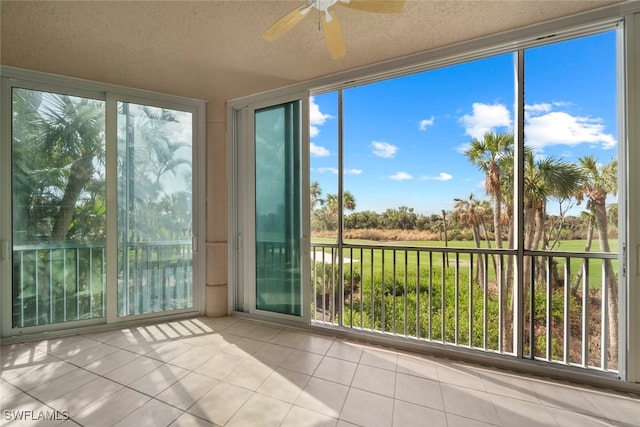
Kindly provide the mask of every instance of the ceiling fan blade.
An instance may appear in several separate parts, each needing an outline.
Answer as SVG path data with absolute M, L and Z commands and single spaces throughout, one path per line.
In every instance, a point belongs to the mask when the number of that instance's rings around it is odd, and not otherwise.
M 346 54 L 346 50 L 343 33 L 335 13 L 331 15 L 324 13 L 322 16 L 322 26 L 327 45 L 333 59 L 338 59 Z
M 399 13 L 402 11 L 405 1 L 403 0 L 340 0 L 339 4 L 345 7 L 365 11 L 377 13 Z
M 263 38 L 269 41 L 273 41 L 274 40 L 292 28 L 304 18 L 310 9 L 307 4 L 304 4 L 293 10 L 274 23 L 270 28 L 265 31 Z

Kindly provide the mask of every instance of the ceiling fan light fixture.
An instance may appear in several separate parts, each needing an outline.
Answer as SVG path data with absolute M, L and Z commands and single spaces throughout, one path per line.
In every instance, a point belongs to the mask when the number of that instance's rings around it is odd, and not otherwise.
M 329 12 L 329 8 L 337 3 L 343 6 L 357 10 L 378 13 L 401 13 L 404 4 L 404 0 L 306 0 L 306 3 L 289 12 L 267 29 L 263 35 L 266 40 L 272 41 L 279 37 L 292 28 L 304 18 L 312 8 L 318 9 L 322 16 L 321 22 L 323 32 L 330 52 L 333 59 L 338 59 L 346 54 L 346 48 L 344 44 L 344 39 L 341 27 L 336 16 Z

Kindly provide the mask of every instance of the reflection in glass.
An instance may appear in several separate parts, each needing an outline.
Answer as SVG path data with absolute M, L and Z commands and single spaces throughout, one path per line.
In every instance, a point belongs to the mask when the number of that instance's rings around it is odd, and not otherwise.
M 118 107 L 118 153 L 117 157 L 118 191 L 118 316 L 124 316 L 185 308 L 193 306 L 192 281 L 192 120 L 191 113 L 119 102 Z
M 256 204 L 255 208 L 256 252 L 256 309 L 300 316 L 302 312 L 301 297 L 301 205 L 300 197 L 301 193 L 300 173 L 301 163 L 300 101 L 285 104 L 258 110 L 255 114 L 255 184 Z
M 13 220 L 13 302 L 12 325 L 16 328 L 104 317 L 105 265 L 105 106 L 104 101 L 17 88 L 12 89 L 12 198 Z

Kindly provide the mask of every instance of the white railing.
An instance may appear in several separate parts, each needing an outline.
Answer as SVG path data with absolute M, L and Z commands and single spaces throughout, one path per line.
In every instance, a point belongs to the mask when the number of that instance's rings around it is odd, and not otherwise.
M 15 245 L 13 249 L 13 281 L 12 296 L 13 302 L 12 327 L 18 328 L 98 318 L 106 316 L 105 300 L 106 282 L 106 253 L 104 244 L 87 244 L 65 243 L 58 244 Z M 121 263 L 118 275 L 118 312 L 119 316 L 156 312 L 190 307 L 193 301 L 191 241 L 129 243 L 119 248 Z
M 527 358 L 606 371 L 617 371 L 617 353 L 611 349 L 609 310 L 610 289 L 617 287 L 617 277 L 613 267 L 619 257 L 614 253 L 584 253 L 526 251 L 522 266 L 524 277 L 522 286 L 514 292 L 517 251 L 512 250 L 343 244 L 341 255 L 337 244 L 315 244 L 311 248 L 312 316 L 316 325 L 329 325 L 514 356 L 520 354 Z M 520 321 L 514 314 L 514 304 L 519 304 L 524 315 Z M 518 342 L 522 343 L 519 351 L 515 348 Z

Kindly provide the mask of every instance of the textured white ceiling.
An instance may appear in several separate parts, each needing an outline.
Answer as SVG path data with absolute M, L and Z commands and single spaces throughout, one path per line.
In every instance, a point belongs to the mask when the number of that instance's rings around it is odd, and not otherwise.
M 377 62 L 596 8 L 617 1 L 527 1 L 523 0 L 445 1 L 407 1 L 400 15 L 387 15 L 368 13 L 340 7 L 334 9 L 343 27 L 348 55 L 336 61 L 331 59 L 318 26 L 317 15 L 312 13 L 288 33 L 273 42 L 264 41 L 260 35 L 281 16 L 303 2 L 292 1 L 114 1 L 110 2 L 80 1 L 70 2 L 52 1 L 38 2 L 1 0 L 1 43 L 0 62 L 5 65 L 66 75 L 202 99 L 225 100 Z

